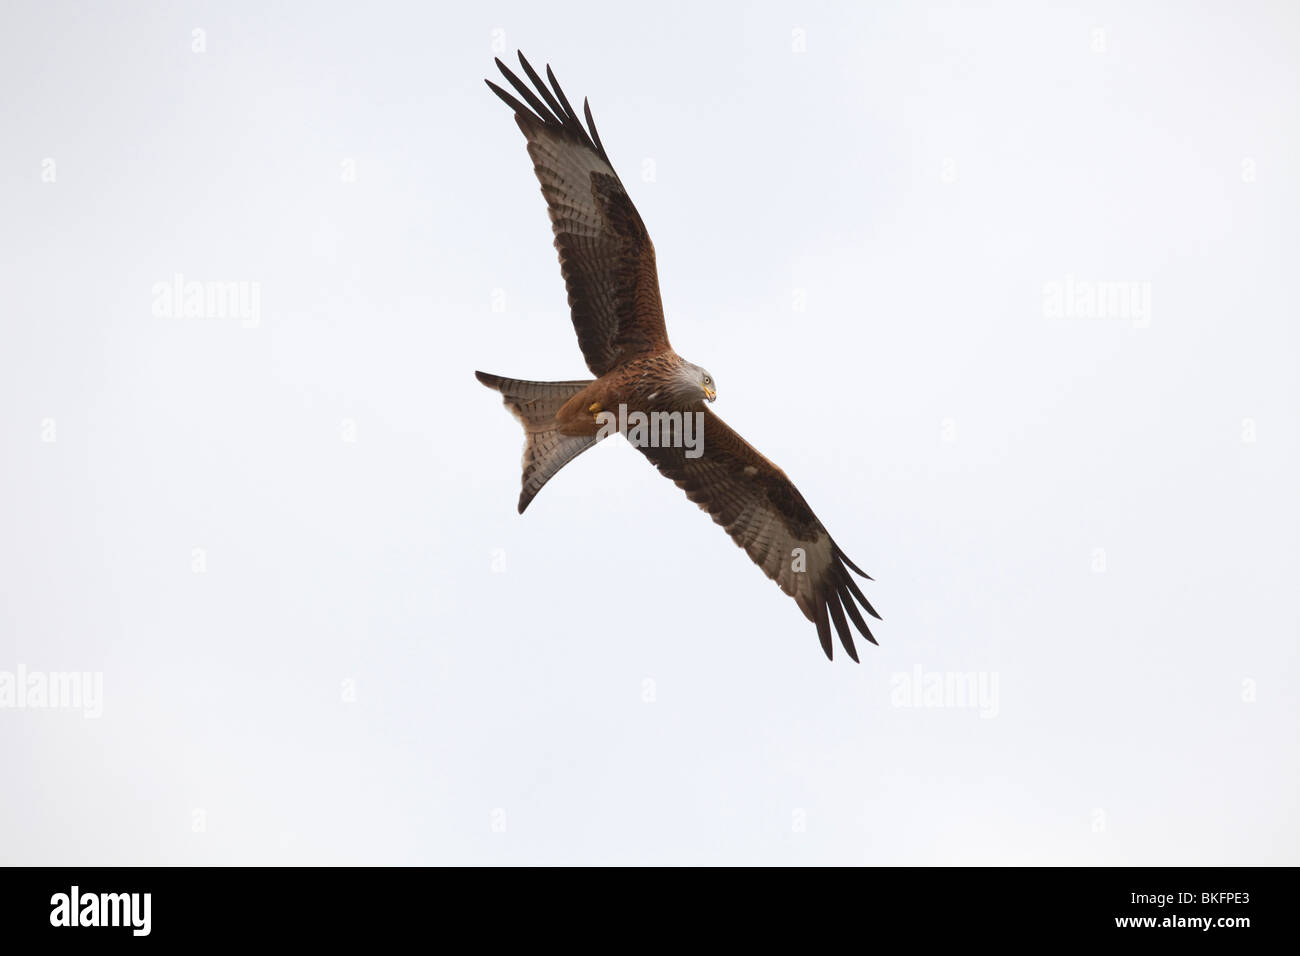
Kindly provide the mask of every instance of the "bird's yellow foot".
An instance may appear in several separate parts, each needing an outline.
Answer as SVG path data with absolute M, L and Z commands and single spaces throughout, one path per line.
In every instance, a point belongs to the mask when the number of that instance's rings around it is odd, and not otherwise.
M 589 407 L 589 412 L 595 415 L 599 415 L 602 411 L 602 405 L 598 402 L 592 403 Z

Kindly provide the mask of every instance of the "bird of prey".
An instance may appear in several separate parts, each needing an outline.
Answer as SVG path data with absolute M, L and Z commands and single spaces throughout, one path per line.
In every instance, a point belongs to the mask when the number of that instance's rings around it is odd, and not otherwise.
M 524 381 L 476 371 L 477 380 L 499 392 L 526 432 L 519 512 L 523 512 L 542 487 L 567 463 L 617 428 L 635 447 L 716 521 L 815 625 L 824 655 L 833 660 L 832 623 L 847 654 L 858 661 L 849 619 L 869 642 L 876 643 L 858 607 L 880 619 L 849 571 L 869 579 L 836 544 L 787 475 L 705 407 L 717 398 L 716 385 L 710 373 L 680 357 L 669 344 L 660 296 L 654 248 L 642 220 L 611 163 L 584 99 L 585 128 L 548 67 L 549 88 L 520 52 L 519 61 L 532 89 L 498 59 L 496 64 L 518 98 L 488 79 L 487 86 L 513 110 L 546 201 L 577 340 L 594 380 L 554 382 Z M 651 420 L 648 440 L 643 422 Z

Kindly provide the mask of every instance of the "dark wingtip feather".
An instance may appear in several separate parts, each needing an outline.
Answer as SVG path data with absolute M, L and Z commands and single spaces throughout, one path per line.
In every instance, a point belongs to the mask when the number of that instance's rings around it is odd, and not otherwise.
M 602 158 L 609 162 L 608 157 L 601 141 L 593 118 L 588 99 L 584 97 L 584 115 L 593 141 L 598 151 Z
M 853 596 L 863 607 L 866 611 L 878 620 L 882 620 L 881 616 L 877 613 L 865 596 L 857 584 L 847 572 L 843 572 L 842 582 L 850 591 Z
M 839 596 L 843 607 L 861 634 L 872 644 L 878 644 L 858 609 L 851 595 L 841 591 Z
M 835 555 L 857 574 L 867 580 L 875 580 L 872 577 L 856 565 L 844 552 L 839 546 L 832 541 L 832 548 Z
M 816 618 L 814 609 L 811 600 L 801 592 L 795 595 L 795 601 L 800 610 L 810 622 L 815 622 Z
M 830 627 L 826 605 L 822 602 L 818 602 L 816 608 L 816 616 L 815 620 L 820 643 L 825 654 L 829 660 L 833 660 L 833 649 L 831 640 Z
M 484 81 L 489 88 L 518 115 L 531 115 L 530 112 L 522 103 L 491 80 L 485 79 Z
M 535 70 L 519 50 L 518 56 L 522 68 L 543 98 L 554 114 L 554 122 L 558 125 L 563 125 L 564 110 L 557 101 Z
M 573 109 L 558 82 L 549 64 L 546 67 L 546 74 L 551 86 L 565 111 L 564 115 L 566 119 L 571 120 L 581 131 L 581 126 L 577 121 L 576 113 Z
M 837 633 L 844 648 L 854 662 L 860 662 L 841 604 L 837 591 L 832 588 L 827 597 L 827 604 Z

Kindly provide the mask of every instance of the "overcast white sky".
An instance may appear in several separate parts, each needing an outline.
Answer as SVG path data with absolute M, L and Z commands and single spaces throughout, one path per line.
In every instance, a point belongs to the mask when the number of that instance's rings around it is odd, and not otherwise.
M 6 3 L 0 18 L 0 443 L 0 675 L 98 674 L 102 716 L 0 698 L 0 863 L 1059 863 L 1092 864 L 1297 863 L 1300 456 L 1296 266 L 1300 258 L 1300 14 L 1293 3 L 1072 5 L 750 4 L 567 5 Z M 718 413 L 787 470 L 847 553 L 869 572 L 881 646 L 828 664 L 799 610 L 697 508 L 618 439 L 561 472 L 522 518 L 515 513 L 522 432 L 472 370 L 539 379 L 584 378 L 537 181 L 509 113 L 483 85 L 496 51 L 519 48 L 554 67 L 571 100 L 589 96 L 604 141 L 655 241 L 672 343 L 719 380 Z M 159 288 L 181 281 L 243 283 L 250 318 L 167 314 Z M 974 674 L 988 696 L 972 706 L 922 706 L 906 690 Z M 1106 282 L 1136 297 L 1087 302 Z

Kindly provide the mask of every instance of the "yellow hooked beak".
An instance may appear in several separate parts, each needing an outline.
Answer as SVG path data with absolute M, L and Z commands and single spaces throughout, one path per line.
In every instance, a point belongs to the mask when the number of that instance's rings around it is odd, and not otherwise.
M 716 391 L 712 388 L 705 386 L 704 389 L 706 399 L 710 402 L 716 401 Z

